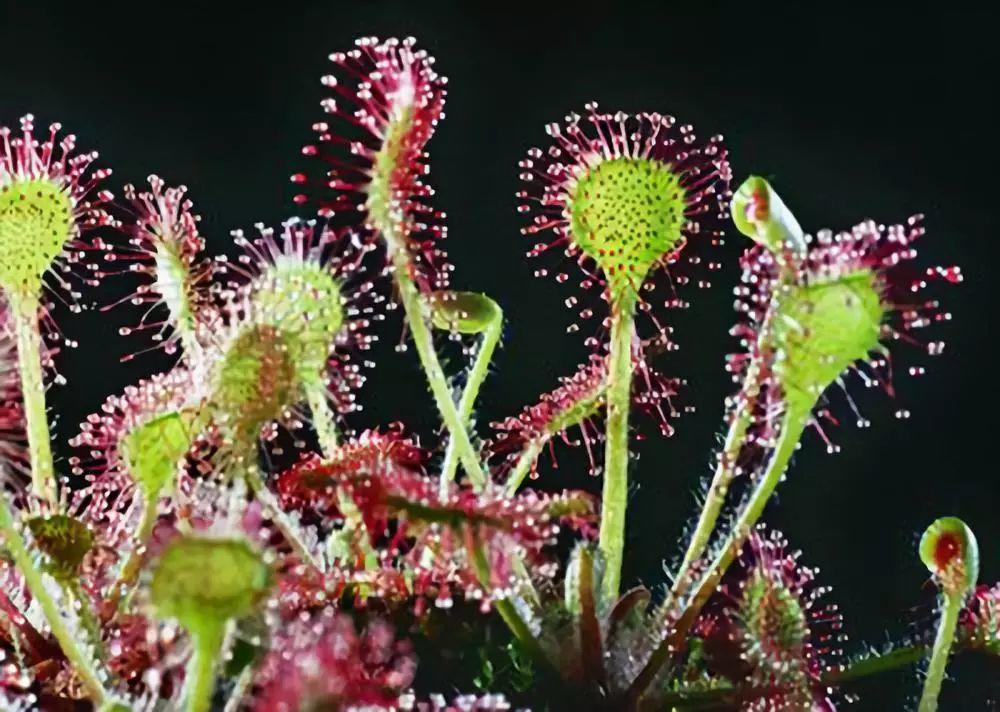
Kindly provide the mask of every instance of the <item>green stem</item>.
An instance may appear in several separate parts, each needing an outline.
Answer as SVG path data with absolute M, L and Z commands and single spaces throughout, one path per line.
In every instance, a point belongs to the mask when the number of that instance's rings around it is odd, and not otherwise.
M 34 495 L 54 505 L 59 504 L 51 448 L 51 439 L 47 417 L 45 385 L 43 380 L 41 355 L 42 347 L 38 316 L 39 304 L 38 294 L 13 290 L 7 294 L 13 313 L 16 338 L 21 390 L 26 419 L 32 481 L 32 490 Z
M 483 332 L 482 338 L 458 406 L 458 414 L 465 428 L 469 428 L 471 414 L 482 384 L 488 374 L 493 355 L 502 333 L 503 313 L 498 308 L 494 317 Z M 441 474 L 441 491 L 446 492 L 449 484 L 454 480 L 457 468 L 459 445 L 455 434 L 451 433 L 447 446 Z
M 823 681 L 832 684 L 842 684 L 865 678 L 874 675 L 902 668 L 915 663 L 922 659 L 927 653 L 927 645 L 914 645 L 905 647 L 897 648 L 887 653 L 879 655 L 870 655 L 850 663 L 840 670 L 833 670 L 823 676 Z
M 68 599 L 68 603 L 76 613 L 81 627 L 88 638 L 93 650 L 93 659 L 97 662 L 103 662 L 105 654 L 102 638 L 101 622 L 95 614 L 90 597 L 85 593 L 79 581 L 70 579 L 59 582 Z
M 290 519 L 286 512 L 282 510 L 274 496 L 264 483 L 256 465 L 247 464 L 245 471 L 246 480 L 255 497 L 261 504 L 265 511 L 302 561 L 320 571 L 326 570 L 323 562 L 318 559 L 312 549 L 306 541 L 298 525 Z
M 691 565 L 704 554 L 723 508 L 730 485 L 735 475 L 736 461 L 743 445 L 747 430 L 752 421 L 753 411 L 760 390 L 763 367 L 772 361 L 771 348 L 767 345 L 771 342 L 773 324 L 779 303 L 779 298 L 775 296 L 771 301 L 757 337 L 755 351 L 757 355 L 748 366 L 731 424 L 707 496 L 706 501 L 675 579 L 669 598 L 675 598 L 677 588 L 681 587 L 689 576 Z M 794 277 L 794 268 L 798 261 L 796 253 L 781 253 L 777 255 L 780 267 L 779 284 L 784 284 Z M 789 233 L 782 232 L 783 239 L 793 240 Z
M 799 409 L 790 407 L 783 420 L 776 445 L 768 465 L 732 527 L 727 539 L 709 569 L 699 582 L 673 627 L 672 631 L 653 652 L 644 668 L 630 688 L 628 695 L 631 700 L 637 701 L 652 682 L 660 669 L 673 654 L 683 649 L 690 627 L 736 557 L 760 517 L 783 475 L 808 421 L 810 409 Z M 657 620 L 667 621 L 670 612 L 662 609 L 657 613 Z
M 371 545 L 364 531 L 361 514 L 352 500 L 341 493 L 338 497 L 340 511 L 344 518 L 344 525 L 343 529 L 330 535 L 327 545 L 327 551 L 331 561 L 341 559 L 353 551 L 353 547 L 347 544 L 355 544 L 360 547 L 367 566 L 373 552 Z M 313 418 L 313 427 L 316 432 L 323 456 L 328 459 L 332 458 L 339 448 L 335 419 L 326 396 L 325 387 L 316 388 L 310 387 L 307 391 L 307 398 Z
M 605 461 L 599 546 L 605 558 L 605 572 L 602 585 L 604 600 L 617 600 L 619 590 L 623 557 L 628 489 L 628 460 L 629 456 L 628 427 L 632 377 L 632 342 L 634 323 L 635 295 L 628 292 L 615 302 L 612 312 L 608 377 Z
M 674 589 L 679 588 L 690 574 L 691 565 L 704 554 L 725 502 L 730 485 L 735 475 L 736 460 L 743 445 L 743 441 L 751 419 L 752 400 L 741 393 L 739 405 L 734 413 L 726 439 L 707 494 L 705 503 L 674 581 Z
M 696 616 L 719 580 L 737 555 L 756 524 L 780 481 L 795 450 L 808 421 L 809 411 L 789 410 L 782 424 L 777 443 L 768 465 L 732 527 L 728 540 L 721 549 L 707 575 L 690 600 L 684 618 Z
M 514 496 L 525 478 L 533 469 L 538 458 L 545 445 L 549 439 L 548 437 L 542 438 L 540 437 L 530 441 L 521 453 L 515 466 L 508 477 L 506 488 L 506 494 L 511 497 Z
M 338 438 L 335 418 L 326 395 L 325 385 L 308 387 L 306 394 L 312 417 L 312 423 L 317 436 L 320 447 L 325 457 L 331 458 L 338 448 Z
M 650 703 L 649 710 L 661 710 L 665 707 L 685 710 L 708 709 L 720 710 L 740 707 L 751 701 L 785 692 L 780 686 L 750 687 L 727 686 L 710 689 L 682 689 L 666 693 Z M 919 645 L 896 649 L 884 655 L 872 655 L 853 662 L 842 669 L 829 671 L 822 676 L 823 685 L 838 686 L 876 675 L 901 669 L 914 664 L 926 655 L 927 647 Z
M 511 632 L 530 656 L 537 662 L 547 668 L 551 669 L 552 665 L 537 639 L 512 602 L 507 599 L 501 599 L 493 602 L 495 608 Z M 484 588 L 489 591 L 491 582 L 489 563 L 480 539 L 474 531 L 469 538 L 472 540 L 470 545 L 472 558 L 476 574 Z
M 226 633 L 226 626 L 213 623 L 198 631 L 191 631 L 193 650 L 185 670 L 185 680 L 181 698 L 186 712 L 210 712 L 215 683 L 215 665 L 221 654 Z
M 922 693 L 918 707 L 918 712 L 936 712 L 938 704 L 938 699 L 942 685 L 950 652 L 963 602 L 963 594 L 944 594 L 944 598 L 941 616 L 933 646 Z
M 477 453 L 472 445 L 463 419 L 457 409 L 434 346 L 432 333 L 428 325 L 427 309 L 419 290 L 414 282 L 410 273 L 411 266 L 408 253 L 405 248 L 395 245 L 393 239 L 388 239 L 394 267 L 394 276 L 414 344 L 441 417 L 455 443 L 459 459 L 476 489 L 482 489 L 487 482 Z
M 109 614 L 113 614 L 119 603 L 123 600 L 127 602 L 140 573 L 148 544 L 152 536 L 158 517 L 159 496 L 150 497 L 144 491 L 143 495 L 143 509 L 138 526 L 133 538 L 133 547 L 116 580 L 109 592 L 107 609 Z
M 244 699 L 252 684 L 255 671 L 253 663 L 248 663 L 240 673 L 234 684 L 233 689 L 223 709 L 223 712 L 237 712 L 240 708 Z
M 79 677 L 86 693 L 96 706 L 100 706 L 105 699 L 107 694 L 101 681 L 104 676 L 97 670 L 92 656 L 81 648 L 79 635 L 70 630 L 64 619 L 59 605 L 51 596 L 45 584 L 43 574 L 36 568 L 5 497 L 0 493 L 0 531 L 3 535 L 6 548 L 22 576 L 33 598 L 38 604 L 53 634 L 67 659 Z

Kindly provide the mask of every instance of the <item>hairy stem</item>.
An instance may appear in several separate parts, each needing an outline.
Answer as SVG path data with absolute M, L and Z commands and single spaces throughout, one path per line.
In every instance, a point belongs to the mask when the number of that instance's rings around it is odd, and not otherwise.
M 537 438 L 529 442 L 521 453 L 515 466 L 508 477 L 506 488 L 506 494 L 511 497 L 516 493 L 525 478 L 531 473 L 540 454 L 548 440 L 547 436 L 546 438 Z
M 226 633 L 226 625 L 211 624 L 198 631 L 191 631 L 193 650 L 185 670 L 184 688 L 182 692 L 182 698 L 186 712 L 210 712 L 215 683 L 215 668 L 216 660 L 222 657 L 221 653 Z
M 64 593 L 67 597 L 69 604 L 76 613 L 81 627 L 88 638 L 93 650 L 92 658 L 99 662 L 104 662 L 105 652 L 101 634 L 101 622 L 93 609 L 91 599 L 83 589 L 78 580 L 59 580 Z
M 552 664 L 529 627 L 511 601 L 507 599 L 500 599 L 493 602 L 494 606 L 509 629 L 525 650 L 535 661 L 547 668 L 551 668 Z M 467 540 L 477 577 L 488 592 L 491 586 L 491 580 L 489 562 L 478 534 L 470 529 L 467 533 Z
M 44 575 L 36 568 L 5 497 L 0 493 L 0 528 L 6 548 L 22 576 L 33 598 L 38 604 L 52 632 L 64 654 L 78 676 L 89 698 L 99 707 L 107 695 L 101 680 L 107 676 L 99 672 L 91 655 L 81 647 L 79 636 L 71 631 L 63 617 L 59 604 L 52 598 L 45 584 Z
M 341 493 L 338 497 L 340 511 L 344 518 L 344 526 L 341 531 L 332 533 L 328 539 L 326 548 L 331 560 L 341 559 L 351 548 L 350 543 L 356 544 L 363 553 L 366 566 L 372 557 L 373 549 L 364 531 L 361 513 L 351 499 Z M 328 459 L 333 457 L 339 447 L 335 418 L 328 401 L 324 387 L 308 388 L 307 397 L 313 419 L 313 424 L 323 456 Z
M 729 429 L 710 485 L 707 493 L 706 500 L 675 578 L 674 588 L 681 586 L 686 577 L 690 575 L 691 565 L 704 554 L 725 502 L 730 485 L 735 475 L 736 467 L 736 460 L 743 445 L 743 441 L 750 423 L 753 400 L 747 396 L 745 389 L 740 395 L 737 407 L 733 414 Z
M 240 673 L 234 684 L 233 689 L 223 708 L 223 712 L 238 712 L 242 705 L 244 699 L 252 684 L 255 671 L 253 663 L 248 663 Z
M 305 563 L 320 571 L 326 570 L 323 562 L 319 560 L 305 539 L 299 527 L 279 505 L 274 496 L 264 483 L 259 470 L 255 464 L 247 464 L 245 472 L 246 480 L 255 497 L 261 504 L 267 514 L 301 560 Z
M 727 686 L 710 689 L 681 689 L 666 693 L 648 705 L 648 710 L 661 710 L 664 706 L 681 710 L 713 709 L 717 710 L 736 708 L 749 702 L 785 692 L 780 686 L 745 687 Z M 883 655 L 871 655 L 848 664 L 841 669 L 830 670 L 821 677 L 825 685 L 837 686 L 907 667 L 916 663 L 926 655 L 928 648 L 922 645 L 914 645 L 893 650 Z
M 468 374 L 467 379 L 458 408 L 458 413 L 465 428 L 469 428 L 471 414 L 482 384 L 488 374 L 493 355 L 502 333 L 503 313 L 498 310 L 494 318 L 485 329 L 472 366 Z M 451 432 L 441 473 L 441 491 L 445 492 L 449 484 L 454 480 L 458 462 L 458 441 L 455 434 Z
M 963 594 L 944 594 L 940 619 L 935 638 L 921 696 L 918 707 L 918 712 L 936 712 L 938 705 L 938 699 L 942 685 L 950 652 L 963 602 Z
M 801 414 L 790 410 L 782 425 L 775 448 L 767 467 L 754 488 L 741 513 L 733 525 L 727 540 L 721 549 L 707 575 L 690 600 L 685 618 L 696 616 L 719 580 L 735 558 L 758 521 L 781 479 L 797 446 L 808 420 L 808 412 Z
M 459 414 L 435 349 L 424 302 L 419 291 L 410 274 L 409 254 L 402 248 L 394 246 L 390 239 L 390 244 L 396 284 L 415 346 L 438 409 L 444 423 L 455 443 L 459 458 L 473 485 L 480 489 L 486 485 L 486 479 L 478 455 L 472 445 L 463 419 Z
M 39 303 L 37 294 L 12 290 L 7 295 L 12 308 L 16 339 L 21 391 L 27 427 L 33 494 L 55 505 L 59 503 L 51 449 L 51 439 L 47 417 L 45 386 L 42 371 L 42 345 L 38 315 Z
M 691 565 L 704 554 L 725 502 L 729 487 L 735 475 L 736 461 L 742 448 L 747 430 L 752 420 L 753 409 L 760 391 L 763 366 L 771 360 L 769 343 L 779 300 L 773 297 L 763 321 L 756 343 L 756 356 L 748 366 L 718 464 L 708 491 L 707 498 L 675 579 L 669 598 L 675 597 L 677 588 L 683 585 L 690 573 Z M 784 284 L 794 276 L 794 268 L 798 260 L 797 253 L 780 253 L 778 260 L 780 265 L 779 284 Z
M 308 403 L 312 416 L 312 423 L 318 439 L 319 445 L 325 457 L 329 458 L 335 453 L 338 447 L 338 438 L 335 417 L 327 398 L 325 385 L 308 387 L 306 394 Z
M 639 700 L 659 671 L 672 655 L 683 648 L 690 628 L 729 567 L 738 555 L 742 547 L 764 510 L 782 477 L 802 435 L 809 418 L 809 409 L 789 409 L 786 413 L 770 461 L 733 525 L 727 538 L 706 574 L 701 578 L 673 626 L 672 630 L 654 651 L 644 668 L 630 688 L 628 695 L 634 701 Z M 671 611 L 660 610 L 658 620 L 668 620 Z
M 832 684 L 840 684 L 854 681 L 878 674 L 898 669 L 916 663 L 926 655 L 928 649 L 925 644 L 897 648 L 885 654 L 871 655 L 854 661 L 837 670 L 833 670 L 823 676 L 823 681 Z
M 602 584 L 604 599 L 609 601 L 617 599 L 620 583 L 624 545 L 628 487 L 628 476 L 627 472 L 629 455 L 628 426 L 632 377 L 632 341 L 634 326 L 635 296 L 629 291 L 615 302 L 612 312 L 608 380 L 605 461 L 599 546 L 604 555 L 606 568 Z
M 127 602 L 140 573 L 146 549 L 153 533 L 158 516 L 159 497 L 151 497 L 143 493 L 143 509 L 138 526 L 133 537 L 133 547 L 116 580 L 109 592 L 107 602 L 107 615 L 113 615 L 121 600 Z

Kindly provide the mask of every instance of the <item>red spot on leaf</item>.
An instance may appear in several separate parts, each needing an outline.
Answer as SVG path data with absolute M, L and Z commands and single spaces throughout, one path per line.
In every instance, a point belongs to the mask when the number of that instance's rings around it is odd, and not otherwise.
M 958 537 L 954 534 L 949 532 L 944 532 L 939 538 L 935 545 L 934 556 L 935 565 L 941 571 L 946 570 L 961 554 L 961 543 Z

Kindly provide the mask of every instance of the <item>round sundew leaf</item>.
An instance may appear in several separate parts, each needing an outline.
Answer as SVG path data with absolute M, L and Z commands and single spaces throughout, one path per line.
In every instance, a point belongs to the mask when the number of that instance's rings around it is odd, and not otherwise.
M 963 595 L 973 590 L 978 580 L 979 568 L 979 553 L 977 540 L 971 529 L 958 517 L 943 517 L 932 523 L 921 537 L 919 548 L 920 558 L 929 571 L 939 580 L 946 593 L 950 595 Z
M 804 235 L 801 226 L 773 188 L 766 180 L 758 176 L 751 176 L 744 181 L 736 192 L 731 204 L 731 212 L 734 223 L 739 231 L 772 251 L 777 251 L 784 247 L 789 247 L 802 253 L 806 248 Z
M 225 349 L 215 367 L 211 401 L 222 422 L 233 430 L 238 438 L 255 437 L 266 422 L 280 417 L 284 409 L 298 399 L 298 372 L 294 357 L 294 350 L 290 349 L 283 334 L 274 327 L 251 323 L 244 325 Z
M 739 609 L 739 617 L 744 638 L 744 654 L 749 658 L 753 658 L 756 665 L 776 665 L 786 659 L 800 659 L 810 634 L 807 614 L 796 593 L 783 584 L 782 580 L 771 578 L 758 570 L 743 585 L 743 595 Z
M 259 319 L 287 333 L 299 334 L 305 337 L 327 342 L 340 330 L 344 320 L 344 311 L 341 302 L 341 290 L 334 276 L 317 261 L 300 259 L 281 255 L 251 286 L 251 298 Z
M 249 615 L 267 594 L 272 584 L 272 572 L 259 553 L 243 539 L 218 539 L 199 536 L 183 536 L 169 544 L 154 567 L 150 588 L 151 598 L 160 618 L 175 618 L 191 632 L 196 633 L 214 629 L 231 619 L 237 619 Z
M 280 333 L 301 380 L 305 382 L 321 377 L 328 358 L 331 345 L 345 322 L 340 288 L 334 276 L 317 261 L 300 259 L 281 255 L 251 286 L 254 321 Z
M 74 218 L 71 198 L 61 187 L 46 179 L 13 180 L 0 188 L 0 286 L 8 290 L 29 289 L 33 291 L 39 287 L 43 276 L 61 252 L 72 231 Z
M 876 274 L 868 270 L 861 270 L 832 281 L 786 286 L 775 298 L 779 300 L 775 317 L 771 345 L 777 352 L 774 371 L 789 404 L 800 409 L 810 409 L 822 392 L 855 361 L 863 360 L 880 347 L 881 324 L 885 312 Z
M 192 435 L 191 429 L 194 416 L 191 412 L 175 412 L 164 414 L 137 427 L 123 437 L 118 447 L 130 475 L 148 498 L 156 497 L 173 482 L 179 463 L 190 447 Z
M 45 558 L 44 566 L 48 572 L 58 579 L 75 579 L 79 568 L 87 554 L 94 547 L 94 538 L 92 533 L 84 523 L 67 515 L 58 514 L 46 516 L 37 516 L 27 520 L 26 524 L 31 533 L 35 543 Z
M 477 334 L 485 331 L 502 318 L 502 311 L 497 303 L 485 294 L 470 292 L 440 291 L 433 294 L 430 301 L 433 326 L 438 329 L 458 332 L 464 334 Z
M 682 244 L 682 229 L 685 223 L 686 193 L 671 165 L 650 159 L 623 157 L 600 161 L 578 177 L 567 199 L 567 210 L 572 241 L 599 265 L 606 277 L 613 293 L 617 295 L 629 289 L 637 291 L 650 269 Z

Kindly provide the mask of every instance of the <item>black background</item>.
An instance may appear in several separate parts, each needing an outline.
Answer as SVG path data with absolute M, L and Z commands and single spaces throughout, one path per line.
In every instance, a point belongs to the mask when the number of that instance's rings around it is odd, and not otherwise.
M 514 208 L 518 161 L 530 145 L 545 144 L 544 125 L 596 98 L 607 109 L 662 111 L 693 123 L 701 134 L 725 133 L 738 184 L 750 171 L 770 177 L 807 230 L 848 227 L 866 216 L 892 222 L 923 211 L 929 231 L 920 248 L 925 263 L 959 263 L 967 280 L 946 296 L 955 320 L 936 333 L 949 343 L 944 357 L 923 360 L 929 373 L 921 379 L 899 378 L 897 402 L 855 389 L 872 429 L 856 429 L 851 414 L 831 433 L 843 452 L 828 456 L 819 437 L 809 435 L 769 520 L 806 552 L 802 560 L 819 568 L 845 613 L 853 647 L 899 635 L 914 614 L 930 626 L 932 593 L 914 549 L 919 533 L 937 515 L 959 514 L 978 532 L 984 581 L 1000 578 L 1000 474 L 997 467 L 997 352 L 991 342 L 997 304 L 998 240 L 995 117 L 987 109 L 996 98 L 995 14 L 946 4 L 888 7 L 788 8 L 762 3 L 578 3 L 562 8 L 543 2 L 485 7 L 354 1 L 187 9 L 181 3 L 128 5 L 4 3 L 0 23 L 0 121 L 11 126 L 22 112 L 33 111 L 41 126 L 58 119 L 114 169 L 113 191 L 152 172 L 190 187 L 213 252 L 228 250 L 230 229 L 294 215 L 287 176 L 302 167 L 299 154 L 324 93 L 317 79 L 331 69 L 326 56 L 362 35 L 416 35 L 450 80 L 446 120 L 430 146 L 438 206 L 448 212 L 456 286 L 486 291 L 501 303 L 508 317 L 504 348 L 481 398 L 481 423 L 514 412 L 571 370 L 585 355 L 581 334 L 566 334 L 571 315 L 560 304 L 569 293 L 551 280 L 535 280 Z M 687 401 L 698 407 L 668 442 L 654 437 L 638 445 L 625 581 L 662 582 L 662 562 L 680 553 L 678 541 L 720 429 L 723 398 L 731 388 L 722 357 L 735 346 L 728 333 L 741 239 L 733 234 L 713 290 L 691 294 L 693 308 L 669 315 L 682 348 L 658 365 L 690 380 Z M 70 383 L 51 394 L 61 438 L 75 433 L 74 423 L 131 380 L 166 365 L 156 354 L 121 368 L 116 359 L 138 347 L 116 331 L 137 316 L 125 309 L 60 321 L 83 345 L 58 361 Z M 388 322 L 355 427 L 402 420 L 431 438 L 436 421 L 414 357 L 394 354 L 399 321 Z M 981 709 L 998 695 L 998 669 L 981 660 L 963 660 L 954 666 L 963 683 L 948 683 L 942 709 Z M 859 709 L 901 709 L 920 686 L 910 671 L 866 685 Z M 590 486 L 578 452 L 563 453 L 558 472 L 546 467 L 542 486 Z M 891 417 L 898 407 L 914 411 L 909 421 Z

